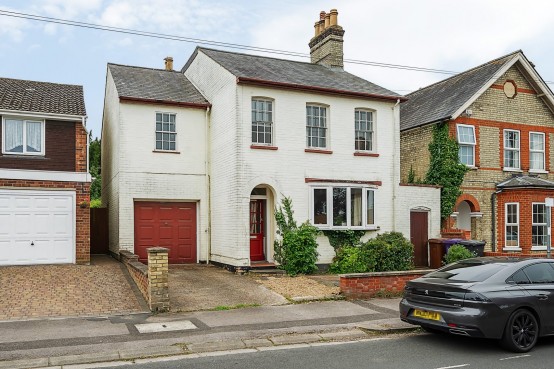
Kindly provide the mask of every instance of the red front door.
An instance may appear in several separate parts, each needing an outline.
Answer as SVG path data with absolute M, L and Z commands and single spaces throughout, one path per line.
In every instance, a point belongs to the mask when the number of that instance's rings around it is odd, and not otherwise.
M 147 248 L 158 246 L 164 247 L 169 249 L 169 263 L 173 264 L 182 263 L 196 263 L 196 203 L 171 203 L 149 202 L 135 202 L 134 207 L 135 242 L 134 249 L 140 260 L 146 263 L 147 257 Z
M 265 200 L 250 200 L 250 255 L 251 261 L 260 261 L 265 260 L 264 251 L 264 233 Z

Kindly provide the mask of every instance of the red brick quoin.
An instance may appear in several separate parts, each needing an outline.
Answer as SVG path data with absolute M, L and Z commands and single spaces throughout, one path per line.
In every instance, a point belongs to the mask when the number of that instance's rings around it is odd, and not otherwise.
M 76 193 L 76 260 L 77 264 L 88 264 L 90 261 L 90 210 L 89 206 L 90 198 L 90 183 L 86 182 L 68 182 L 50 181 L 28 180 L 22 180 L 0 179 L 0 187 L 28 188 L 37 190 L 46 189 L 53 189 L 74 190 Z
M 402 271 L 384 272 L 366 273 L 348 274 L 340 275 L 340 289 L 342 294 L 348 299 L 368 299 L 380 294 L 387 293 L 400 294 L 404 289 L 406 282 L 425 275 L 433 270 L 418 270 L 416 271 Z

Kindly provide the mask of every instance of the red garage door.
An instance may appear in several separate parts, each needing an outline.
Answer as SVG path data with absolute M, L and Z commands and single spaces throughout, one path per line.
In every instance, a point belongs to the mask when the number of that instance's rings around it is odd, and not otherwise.
M 147 257 L 147 248 L 159 246 L 169 248 L 169 263 L 196 263 L 197 259 L 196 254 L 196 203 L 171 203 L 149 202 L 135 202 L 134 214 L 135 220 L 135 244 L 134 249 L 140 260 L 146 263 Z

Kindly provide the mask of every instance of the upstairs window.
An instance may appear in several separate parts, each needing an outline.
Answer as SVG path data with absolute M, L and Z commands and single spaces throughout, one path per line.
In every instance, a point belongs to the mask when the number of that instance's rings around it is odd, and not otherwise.
M 513 130 L 504 130 L 504 167 L 507 169 L 520 169 L 520 132 Z
M 273 101 L 266 99 L 254 98 L 252 101 L 252 144 L 273 145 Z
M 457 135 L 459 147 L 459 159 L 461 163 L 471 167 L 475 167 L 475 144 L 476 146 L 475 130 L 474 126 L 458 124 L 457 127 Z
M 545 171 L 545 133 L 530 132 L 530 170 L 539 171 Z
M 44 155 L 44 144 L 45 136 L 44 121 L 40 121 L 20 119 L 4 118 L 2 126 L 2 151 L 4 154 L 25 155 Z
M 318 148 L 323 149 L 327 148 L 327 108 L 323 106 L 311 105 L 306 105 L 306 127 L 307 147 L 312 148 Z
M 373 151 L 373 131 L 374 127 L 373 116 L 373 112 L 364 110 L 356 109 L 355 112 L 355 151 Z
M 156 150 L 167 151 L 176 151 L 176 115 L 172 113 L 156 113 Z
M 369 188 L 357 187 L 337 186 L 333 187 L 318 187 L 312 188 L 312 204 L 310 218 L 313 224 L 319 228 L 330 229 L 362 229 L 374 227 L 375 221 L 375 217 L 374 210 L 375 206 L 374 199 L 374 190 Z

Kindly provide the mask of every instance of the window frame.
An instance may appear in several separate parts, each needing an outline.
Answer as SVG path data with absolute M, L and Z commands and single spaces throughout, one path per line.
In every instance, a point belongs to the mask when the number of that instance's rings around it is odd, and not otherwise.
M 306 103 L 306 108 L 305 115 L 306 121 L 305 125 L 306 131 L 306 148 L 316 150 L 329 150 L 330 146 L 330 136 L 329 134 L 330 130 L 330 126 L 329 122 L 330 118 L 330 106 L 325 104 L 319 103 Z M 308 114 L 307 107 L 316 107 L 320 109 L 325 109 L 325 127 L 311 126 L 308 125 Z M 315 129 L 313 128 L 319 129 L 323 129 L 325 133 L 325 146 L 313 146 L 309 145 L 310 142 L 309 137 L 315 137 L 308 135 L 308 129 Z M 317 136 L 319 140 L 321 136 Z
M 529 172 L 540 173 L 547 173 L 546 168 L 546 136 L 544 132 L 540 132 L 530 131 L 529 134 Z M 542 169 L 533 169 L 531 163 L 532 163 L 531 159 L 533 153 L 541 153 L 542 155 L 542 161 L 543 165 Z M 543 148 L 542 150 L 533 150 L 531 147 L 531 139 L 532 135 L 537 135 L 542 136 L 542 140 Z
M 503 160 L 504 168 L 502 168 L 506 171 L 521 171 L 521 132 L 518 130 L 508 129 L 504 129 L 503 132 Z M 506 151 L 513 151 L 518 153 L 518 162 L 519 166 L 517 167 L 511 167 L 507 166 L 506 153 Z M 516 148 L 510 148 L 506 147 L 506 143 L 507 135 L 505 135 L 509 132 L 516 132 L 518 135 L 518 141 L 517 139 L 518 147 Z
M 464 147 L 471 146 L 472 148 L 472 155 L 473 163 L 471 164 L 463 164 L 465 165 L 472 168 L 476 167 L 476 140 L 477 142 L 475 126 L 471 125 L 463 124 L 457 124 L 456 127 L 456 136 L 459 148 L 458 156 L 461 163 L 460 150 L 463 145 Z M 471 128 L 471 129 L 473 133 L 473 138 L 474 142 L 461 142 L 460 139 L 460 132 L 459 128 Z
M 267 97 L 259 96 L 251 96 L 251 122 L 250 139 L 252 145 L 259 146 L 275 146 L 275 99 Z M 253 101 L 260 101 L 267 102 L 271 103 L 271 110 L 270 112 L 272 117 L 272 121 L 256 121 L 256 123 L 260 123 L 269 124 L 271 131 L 270 138 L 270 142 L 266 143 L 254 142 L 252 139 L 253 128 L 255 123 L 252 119 L 252 113 L 254 109 L 252 106 Z M 258 132 L 255 136 L 258 137 Z
M 355 152 L 368 153 L 376 153 L 376 132 L 375 128 L 376 122 L 376 111 L 372 109 L 366 108 L 354 108 L 354 148 Z M 371 130 L 356 130 L 356 112 L 363 112 L 371 114 Z M 371 139 L 369 142 L 370 149 L 357 149 L 356 144 L 358 140 L 357 132 L 371 133 Z M 369 141 L 364 140 L 365 143 Z
M 520 203 L 511 202 L 505 203 L 504 226 L 504 250 L 521 250 L 520 245 Z M 507 226 L 517 227 L 517 246 L 506 246 L 507 240 Z M 508 223 L 508 205 L 516 205 L 516 211 L 517 223 Z
M 309 217 L 310 223 L 319 229 L 324 230 L 376 230 L 380 228 L 376 225 L 376 216 L 375 209 L 377 208 L 376 203 L 376 198 L 375 193 L 378 189 L 373 187 L 348 184 L 342 184 L 339 183 L 331 185 L 318 185 L 310 186 Z M 333 188 L 346 188 L 346 226 L 337 226 L 333 225 Z M 324 224 L 315 224 L 314 217 L 315 217 L 314 210 L 314 190 L 326 189 L 327 217 L 327 222 Z M 351 216 L 352 207 L 351 204 L 351 188 L 362 189 L 362 211 L 361 215 L 362 219 L 362 226 L 351 226 L 352 221 Z M 367 197 L 368 191 L 373 191 L 373 214 L 374 224 L 367 224 Z
M 26 156 L 45 156 L 45 119 L 37 119 L 21 117 L 7 116 L 2 116 L 1 128 L 2 138 L 2 144 L 1 151 L 3 155 Z M 6 120 L 14 120 L 23 122 L 23 140 L 22 144 L 23 148 L 23 152 L 11 152 L 6 150 L 5 147 L 6 140 L 5 127 Z M 41 123 L 41 152 L 27 152 L 26 149 L 27 126 L 27 122 L 37 123 Z
M 547 213 L 549 209 L 544 202 L 531 202 L 531 231 L 532 229 L 531 236 L 531 250 L 546 250 L 547 248 L 548 236 L 549 238 L 548 231 L 548 224 L 547 220 L 548 218 Z M 545 233 L 542 237 L 546 237 L 546 245 L 533 245 L 533 238 L 534 234 L 533 230 L 535 226 L 541 226 L 545 227 Z M 543 223 L 534 223 L 534 205 L 543 205 L 545 210 L 544 214 L 544 218 L 545 222 Z
M 163 111 L 155 111 L 154 122 L 155 127 L 154 138 L 154 152 L 179 153 L 178 141 L 177 118 L 178 113 Z M 174 122 L 175 130 L 174 132 L 168 131 L 163 131 L 163 117 L 164 113 L 170 116 L 172 115 L 175 117 Z M 163 149 L 163 133 L 170 134 L 175 134 L 175 149 Z M 157 114 L 162 114 L 162 130 L 158 131 L 156 126 L 158 122 L 157 119 Z M 157 148 L 157 143 L 158 141 L 156 137 L 158 133 L 162 133 L 162 148 L 160 149 Z M 168 123 L 171 124 L 171 121 Z M 171 140 L 168 142 L 171 143 Z

